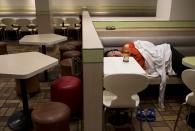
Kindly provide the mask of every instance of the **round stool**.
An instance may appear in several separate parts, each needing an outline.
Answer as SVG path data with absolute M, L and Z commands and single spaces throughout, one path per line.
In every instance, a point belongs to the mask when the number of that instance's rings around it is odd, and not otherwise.
M 44 104 L 43 104 L 39 106 L 33 110 L 31 115 L 32 117 L 33 124 L 36 131 L 70 131 L 69 126 L 70 112 L 70 108 L 66 105 L 62 103 L 58 102 L 49 102 Z
M 70 58 L 66 59 L 65 59 L 61 61 L 60 60 L 61 74 L 62 76 L 73 75 L 72 66 L 72 59 Z
M 63 59 L 77 57 L 81 57 L 81 53 L 82 52 L 73 50 L 71 51 L 67 51 L 63 53 L 62 57 Z
M 51 99 L 52 101 L 56 101 L 61 102 L 67 104 L 70 108 L 72 113 L 75 113 L 80 111 L 82 103 L 82 95 L 81 80 L 78 78 L 74 76 L 64 76 L 57 79 L 51 83 Z
M 72 45 L 76 47 L 76 50 L 80 51 L 82 47 L 82 41 L 70 41 L 68 42 L 67 43 L 67 44 Z
M 66 44 L 64 45 L 59 47 L 60 54 L 60 58 L 62 61 L 63 53 L 67 51 L 76 50 L 77 47 L 73 45 L 70 45 Z

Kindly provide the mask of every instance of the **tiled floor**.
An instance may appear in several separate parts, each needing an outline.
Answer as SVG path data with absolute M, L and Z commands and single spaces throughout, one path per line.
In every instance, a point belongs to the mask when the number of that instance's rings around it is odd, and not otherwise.
M 180 94 L 173 97 L 168 97 L 166 98 L 166 102 L 165 109 L 162 109 L 158 107 L 157 98 L 154 92 L 152 93 L 147 93 L 143 95 L 141 93 L 141 101 L 142 101 L 141 105 L 146 111 L 148 107 L 154 107 L 156 110 L 156 121 L 154 122 L 143 122 L 143 125 L 144 131 L 172 131 L 176 117 L 180 104 L 183 100 L 180 96 Z M 15 90 L 15 80 L 11 79 L 4 78 L 0 78 L 0 131 L 7 131 L 11 130 L 7 127 L 6 123 L 8 119 L 14 112 L 22 109 L 22 103 L 19 97 L 16 95 Z M 50 83 L 48 82 L 42 82 L 40 83 L 41 87 L 41 91 L 33 96 L 34 97 L 29 97 L 29 103 L 31 107 L 35 107 L 38 104 L 50 101 Z M 10 53 L 14 53 L 28 51 L 38 51 L 39 49 L 38 47 L 34 46 L 25 46 L 16 44 L 16 42 L 15 42 L 8 44 L 8 52 Z M 192 129 L 187 128 L 186 121 L 185 123 L 186 112 L 186 108 L 183 109 L 177 130 L 178 131 L 187 131 Z M 73 119 L 72 118 L 70 128 L 71 126 L 71 131 L 80 131 L 81 128 L 80 121 Z M 107 124 L 107 131 L 124 131 L 131 130 L 126 126 L 119 127 L 114 129 L 114 127 L 109 124 Z M 55 50 L 49 51 L 48 53 L 53 56 L 58 56 L 57 49 Z M 51 70 L 54 71 L 59 71 L 57 70 Z

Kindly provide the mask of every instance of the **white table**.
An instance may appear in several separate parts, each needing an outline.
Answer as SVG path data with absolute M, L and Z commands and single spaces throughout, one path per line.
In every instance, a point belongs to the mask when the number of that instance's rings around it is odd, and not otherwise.
M 0 55 L 0 77 L 4 77 L 3 78 L 7 77 L 12 78 L 19 79 L 21 84 L 22 99 L 23 105 L 23 112 L 18 112 L 10 117 L 8 120 L 8 126 L 13 129 L 16 130 L 20 129 L 27 130 L 27 128 L 28 128 L 32 126 L 31 117 L 28 105 L 28 100 L 27 96 L 25 79 L 29 78 L 45 70 L 58 64 L 58 60 L 57 59 L 43 54 L 38 52 L 27 52 L 25 53 L 12 54 L 4 55 Z
M 36 45 L 40 46 L 41 44 L 42 48 L 42 53 L 46 54 L 46 46 L 49 46 L 57 44 L 63 41 L 67 40 L 67 37 L 55 34 L 49 33 L 51 34 L 43 34 L 31 35 L 27 35 L 23 37 L 23 38 L 19 40 L 19 44 L 30 45 Z
M 19 40 L 19 44 L 30 45 L 36 45 L 40 46 L 41 44 L 42 48 L 42 53 L 45 54 L 46 54 L 46 46 L 49 46 L 60 43 L 61 42 L 67 40 L 67 37 L 55 34 L 49 33 L 51 34 L 43 34 L 31 35 L 27 35 L 23 37 L 23 38 Z M 45 75 L 45 80 L 48 80 L 48 74 L 46 70 L 44 73 L 45 74 L 44 77 Z
M 107 76 L 105 75 L 118 74 L 144 74 L 145 76 L 146 72 L 143 69 L 137 62 L 133 57 L 129 57 L 129 62 L 123 62 L 123 57 L 104 57 L 104 75 Z
M 188 57 L 184 57 L 182 60 L 182 64 L 190 68 L 195 69 L 195 56 L 190 56 Z

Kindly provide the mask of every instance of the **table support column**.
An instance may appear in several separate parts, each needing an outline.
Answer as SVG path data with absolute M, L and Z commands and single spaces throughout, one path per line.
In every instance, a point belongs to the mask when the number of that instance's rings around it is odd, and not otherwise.
M 22 97 L 23 107 L 23 111 L 16 112 L 16 113 L 11 116 L 8 120 L 8 122 L 7 122 L 9 127 L 14 130 L 29 131 L 27 130 L 32 129 L 31 111 L 30 109 L 29 111 L 28 100 L 26 88 L 26 80 L 24 79 L 20 79 L 20 86 Z
M 48 71 L 46 69 L 44 72 L 44 77 L 47 82 L 48 79 Z M 46 55 L 46 46 L 44 45 L 42 45 L 42 53 Z
M 25 119 L 26 125 L 25 129 L 33 128 L 32 127 L 31 112 L 30 112 L 28 104 L 28 100 L 26 88 L 26 80 L 24 79 L 20 79 L 20 84 L 21 88 L 20 86 L 21 90 L 23 105 L 23 112 Z

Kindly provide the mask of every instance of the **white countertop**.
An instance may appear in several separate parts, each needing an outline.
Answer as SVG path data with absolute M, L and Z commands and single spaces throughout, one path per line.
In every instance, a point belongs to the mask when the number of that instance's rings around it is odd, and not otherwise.
M 129 57 L 129 62 L 123 62 L 123 57 L 104 57 L 104 75 L 119 74 L 146 74 L 146 73 L 143 69 L 137 62 L 133 57 Z
M 55 34 L 37 34 L 35 35 L 26 35 L 22 38 L 19 40 L 19 44 L 32 45 L 43 45 L 48 46 L 56 44 L 63 41 L 67 40 L 67 37 Z
M 9 77 L 17 79 L 24 79 L 29 78 L 45 70 L 58 64 L 58 59 L 48 56 L 38 52 L 27 52 L 23 53 L 11 54 L 4 55 L 0 55 L 0 77 Z

